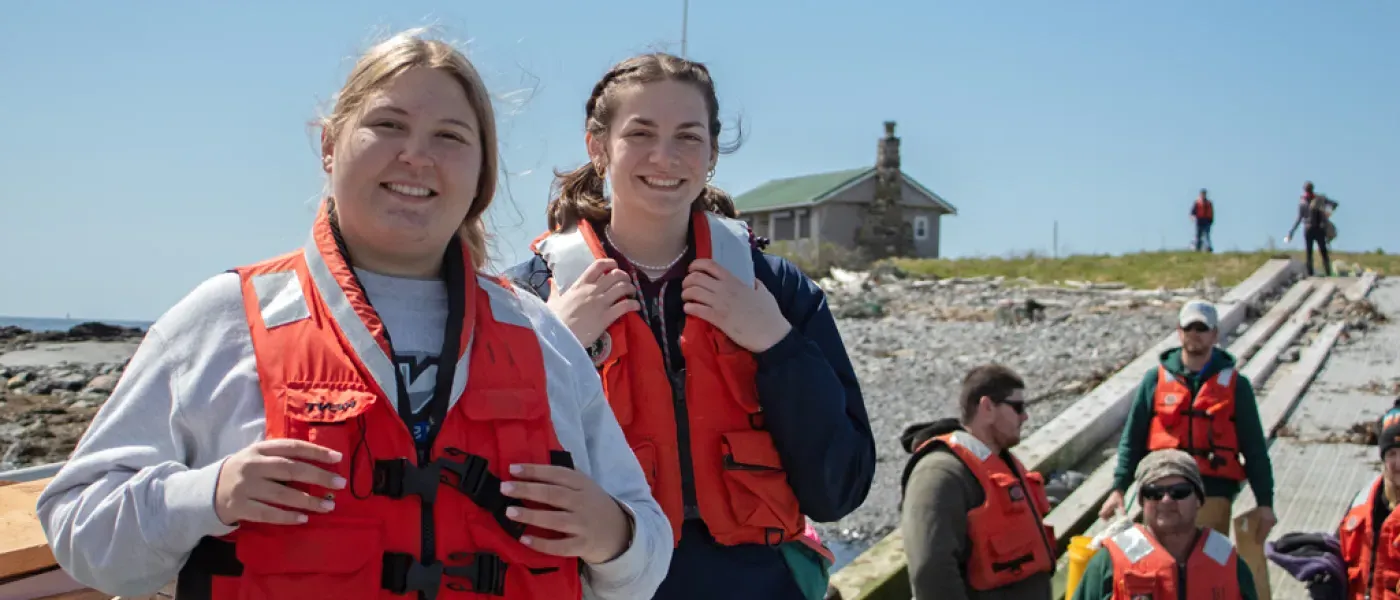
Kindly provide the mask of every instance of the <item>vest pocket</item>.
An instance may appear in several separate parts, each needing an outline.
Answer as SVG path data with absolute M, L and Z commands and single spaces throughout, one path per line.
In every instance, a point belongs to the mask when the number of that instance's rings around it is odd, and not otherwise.
M 1035 545 L 1041 542 L 1033 534 L 1029 534 L 1023 529 L 1017 529 L 989 535 L 987 541 L 989 549 L 990 569 L 992 577 L 1000 579 L 1010 575 L 1018 575 L 1031 568 L 1035 558 Z M 1014 577 L 1010 580 L 1018 579 Z
M 730 506 L 738 523 L 748 526 L 779 529 L 786 533 L 802 531 L 801 513 L 797 508 L 797 501 L 787 482 L 780 458 L 769 434 L 763 431 L 739 431 L 722 434 L 723 478 L 728 494 Z
M 374 599 L 380 597 L 384 544 L 381 522 L 375 520 L 317 515 L 306 524 L 285 526 L 259 526 L 239 531 L 236 546 L 237 557 L 244 567 L 239 596 L 240 600 Z
M 1120 580 L 1123 591 L 1128 599 L 1135 600 L 1175 600 L 1175 596 L 1168 598 L 1165 593 L 1158 595 L 1159 590 L 1156 577 L 1140 574 L 1129 571 L 1122 574 Z

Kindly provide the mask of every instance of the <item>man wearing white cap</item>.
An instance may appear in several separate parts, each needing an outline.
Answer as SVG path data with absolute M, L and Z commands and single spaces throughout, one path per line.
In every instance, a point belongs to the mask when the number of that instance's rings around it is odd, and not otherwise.
M 1139 386 L 1120 440 L 1113 490 L 1101 509 L 1100 516 L 1108 519 L 1123 508 L 1124 494 L 1132 482 L 1137 464 L 1150 452 L 1163 449 L 1180 449 L 1196 459 L 1206 496 L 1195 522 L 1228 535 L 1231 528 L 1231 506 L 1247 479 L 1257 502 L 1258 527 L 1253 533 L 1261 545 L 1277 520 L 1272 508 L 1274 486 L 1271 464 L 1253 388 L 1248 379 L 1238 372 L 1235 357 L 1216 345 L 1219 338 L 1217 309 L 1207 301 L 1194 300 L 1185 304 L 1178 315 L 1178 331 L 1181 346 L 1162 353 L 1159 365 L 1148 372 Z M 1254 573 L 1259 598 L 1269 598 L 1267 574 Z M 1265 565 L 1263 555 L 1244 557 L 1249 564 Z M 1242 545 L 1241 552 L 1254 552 L 1258 545 Z

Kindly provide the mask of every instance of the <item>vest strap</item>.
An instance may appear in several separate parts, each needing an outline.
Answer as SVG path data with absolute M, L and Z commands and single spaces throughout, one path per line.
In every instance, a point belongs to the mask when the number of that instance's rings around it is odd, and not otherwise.
M 449 555 L 449 560 L 465 563 L 460 565 L 448 566 L 441 562 L 434 562 L 426 565 L 416 561 L 412 555 L 405 553 L 389 552 L 384 554 L 381 587 L 396 594 L 417 592 L 427 600 L 435 599 L 444 577 L 465 579 L 472 585 L 468 587 L 449 581 L 448 588 L 458 591 L 504 596 L 505 576 L 509 564 L 493 553 L 456 553 Z
M 1020 572 L 1022 565 L 1034 561 L 1034 553 L 1028 553 L 1008 561 L 998 562 L 992 562 L 992 569 L 995 571 L 1005 571 Z
M 499 491 L 503 480 L 490 472 L 486 458 L 448 447 L 444 452 L 459 459 L 439 458 L 423 466 L 417 465 L 405 458 L 375 460 L 371 493 L 399 500 L 407 495 L 418 495 L 424 503 L 434 503 L 440 483 L 457 490 L 493 516 L 497 522 L 508 534 L 517 539 L 523 534 L 526 525 L 506 517 L 506 508 L 524 505 L 519 499 L 507 497 Z M 571 454 L 566 450 L 550 452 L 550 464 L 572 469 L 574 465 Z M 455 485 L 444 475 L 444 471 L 456 476 L 457 481 Z

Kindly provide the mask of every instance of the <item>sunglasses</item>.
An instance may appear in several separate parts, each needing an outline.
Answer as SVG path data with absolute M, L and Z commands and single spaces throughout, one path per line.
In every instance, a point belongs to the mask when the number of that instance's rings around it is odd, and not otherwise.
M 1167 486 L 1147 485 L 1140 487 L 1140 495 L 1142 499 L 1152 501 L 1158 501 L 1169 495 L 1174 500 L 1183 500 L 1195 493 L 1194 487 L 1188 483 L 1183 482 Z
M 1210 331 L 1209 327 L 1202 323 L 1194 322 L 1182 328 L 1187 332 L 1202 333 Z
M 1009 406 L 1017 415 L 1024 415 L 1026 411 L 1026 402 L 1023 400 L 1007 400 L 996 401 L 997 403 Z

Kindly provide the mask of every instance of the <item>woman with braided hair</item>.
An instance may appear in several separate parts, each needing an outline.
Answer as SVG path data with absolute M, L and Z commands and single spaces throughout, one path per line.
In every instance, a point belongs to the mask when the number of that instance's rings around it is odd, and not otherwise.
M 726 193 L 708 183 L 717 164 L 721 128 L 714 84 L 705 65 L 659 52 L 633 57 L 614 66 L 595 86 L 585 106 L 585 141 L 590 163 L 557 175 L 556 192 L 548 208 L 548 231 L 531 246 L 536 255 L 511 273 L 534 288 L 587 349 L 601 377 L 605 394 L 673 530 L 677 545 L 657 598 L 805 599 L 823 597 L 831 558 L 809 521 L 834 522 L 856 509 L 866 497 L 873 477 L 876 452 L 860 388 L 821 289 L 786 259 L 763 254 Z

